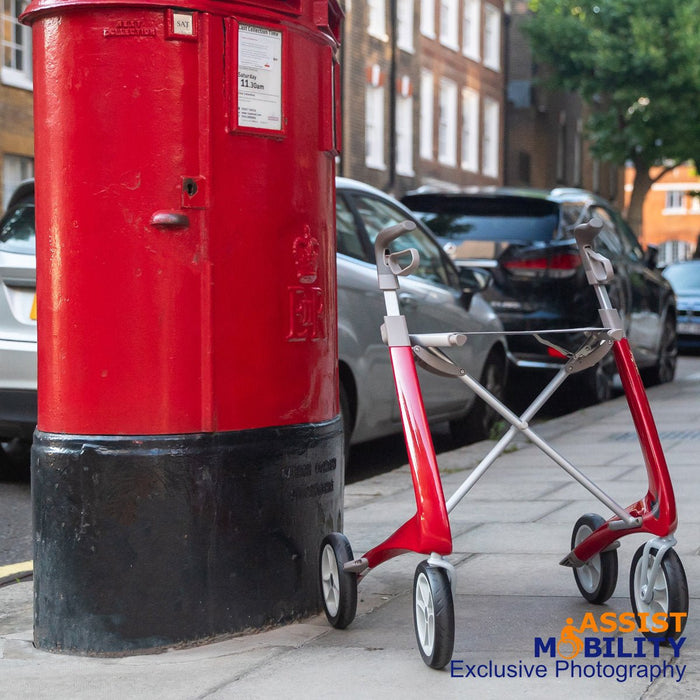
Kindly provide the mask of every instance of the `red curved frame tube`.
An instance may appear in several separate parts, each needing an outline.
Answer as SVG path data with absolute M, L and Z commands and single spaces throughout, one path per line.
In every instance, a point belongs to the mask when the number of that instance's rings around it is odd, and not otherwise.
M 586 561 L 624 535 L 644 532 L 663 537 L 673 533 L 677 526 L 677 516 L 674 493 L 666 461 L 644 387 L 627 339 L 623 338 L 613 344 L 614 356 L 638 437 L 646 466 L 648 479 L 648 491 L 645 497 L 625 509 L 633 516 L 642 518 L 642 524 L 633 528 L 611 529 L 611 523 L 620 522 L 618 517 L 612 518 L 590 535 L 572 551 L 580 561 Z
M 388 538 L 364 555 L 370 568 L 408 551 L 427 554 L 434 553 L 446 555 L 452 552 L 452 541 L 448 515 L 436 458 L 422 397 L 411 346 L 389 347 L 395 383 L 414 488 L 417 512 Z

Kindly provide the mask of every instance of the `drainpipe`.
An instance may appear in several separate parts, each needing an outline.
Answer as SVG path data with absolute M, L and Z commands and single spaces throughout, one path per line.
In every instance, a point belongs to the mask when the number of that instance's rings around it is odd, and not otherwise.
M 390 57 L 389 80 L 388 146 L 389 152 L 388 176 L 388 181 L 384 189 L 388 194 L 395 194 L 396 182 L 396 94 L 397 68 L 397 0 L 390 0 Z

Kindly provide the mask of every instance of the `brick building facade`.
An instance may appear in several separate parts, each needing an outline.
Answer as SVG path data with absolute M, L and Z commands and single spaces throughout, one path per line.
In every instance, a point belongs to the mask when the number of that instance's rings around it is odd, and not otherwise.
M 659 246 L 659 263 L 663 264 L 700 255 L 700 177 L 696 168 L 690 164 L 684 164 L 676 167 L 663 175 L 651 188 L 645 199 L 643 209 L 643 231 L 639 232 L 644 243 Z M 630 167 L 626 173 L 626 189 L 628 196 L 634 177 L 634 170 Z M 651 170 L 652 179 L 659 174 L 660 168 Z
M 339 165 L 339 174 L 359 179 L 397 195 L 422 185 L 460 186 L 502 183 L 505 74 L 503 59 L 503 0 L 345 0 L 346 17 L 342 48 L 343 92 L 343 150 Z

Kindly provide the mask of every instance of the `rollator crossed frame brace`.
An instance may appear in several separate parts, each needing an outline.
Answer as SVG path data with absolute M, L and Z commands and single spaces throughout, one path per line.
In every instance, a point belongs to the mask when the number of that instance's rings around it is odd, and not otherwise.
M 348 626 L 356 615 L 358 582 L 379 564 L 408 551 L 430 555 L 416 567 L 413 590 L 414 627 L 420 653 L 426 665 L 440 670 L 451 660 L 454 644 L 454 595 L 455 569 L 445 558 L 453 551 L 449 515 L 520 432 L 612 512 L 608 520 L 595 513 L 583 514 L 574 525 L 570 551 L 560 563 L 572 568 L 579 592 L 591 603 L 602 604 L 611 597 L 617 584 L 619 538 L 631 534 L 647 533 L 653 536 L 634 553 L 630 573 L 630 600 L 644 636 L 657 639 L 680 638 L 686 622 L 689 602 L 687 582 L 682 564 L 674 549 L 677 518 L 673 487 L 647 396 L 617 311 L 612 305 L 605 286 L 615 277 L 611 261 L 593 249 L 593 241 L 603 225 L 596 217 L 574 229 L 586 278 L 596 293 L 602 327 L 536 331 L 516 331 L 503 334 L 529 334 L 566 355 L 567 361 L 525 411 L 519 417 L 462 368 L 455 364 L 441 348 L 460 346 L 469 340 L 466 332 L 410 334 L 398 301 L 399 277 L 411 274 L 421 263 L 417 249 L 391 251 L 390 243 L 416 226 L 407 221 L 383 230 L 374 242 L 379 288 L 384 294 L 386 312 L 381 334 L 389 350 L 416 500 L 417 512 L 388 538 L 356 559 L 349 542 L 342 533 L 329 533 L 320 548 L 320 581 L 323 604 L 329 623 L 340 630 Z M 648 491 L 641 499 L 624 508 L 529 427 L 532 419 L 569 376 L 595 365 L 612 350 L 646 465 Z M 511 426 L 449 499 L 445 500 L 415 364 L 433 373 L 458 379 L 504 418 Z M 585 341 L 575 353 L 563 349 L 544 336 L 582 331 Z M 671 628 L 640 624 L 657 612 L 677 623 Z

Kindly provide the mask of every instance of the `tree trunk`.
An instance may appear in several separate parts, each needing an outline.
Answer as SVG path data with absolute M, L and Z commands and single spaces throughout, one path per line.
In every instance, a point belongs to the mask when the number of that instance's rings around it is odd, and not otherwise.
M 642 166 L 636 167 L 629 207 L 627 214 L 627 221 L 634 232 L 643 243 L 644 241 L 643 216 L 643 207 L 646 196 L 651 188 L 653 182 L 648 168 Z

